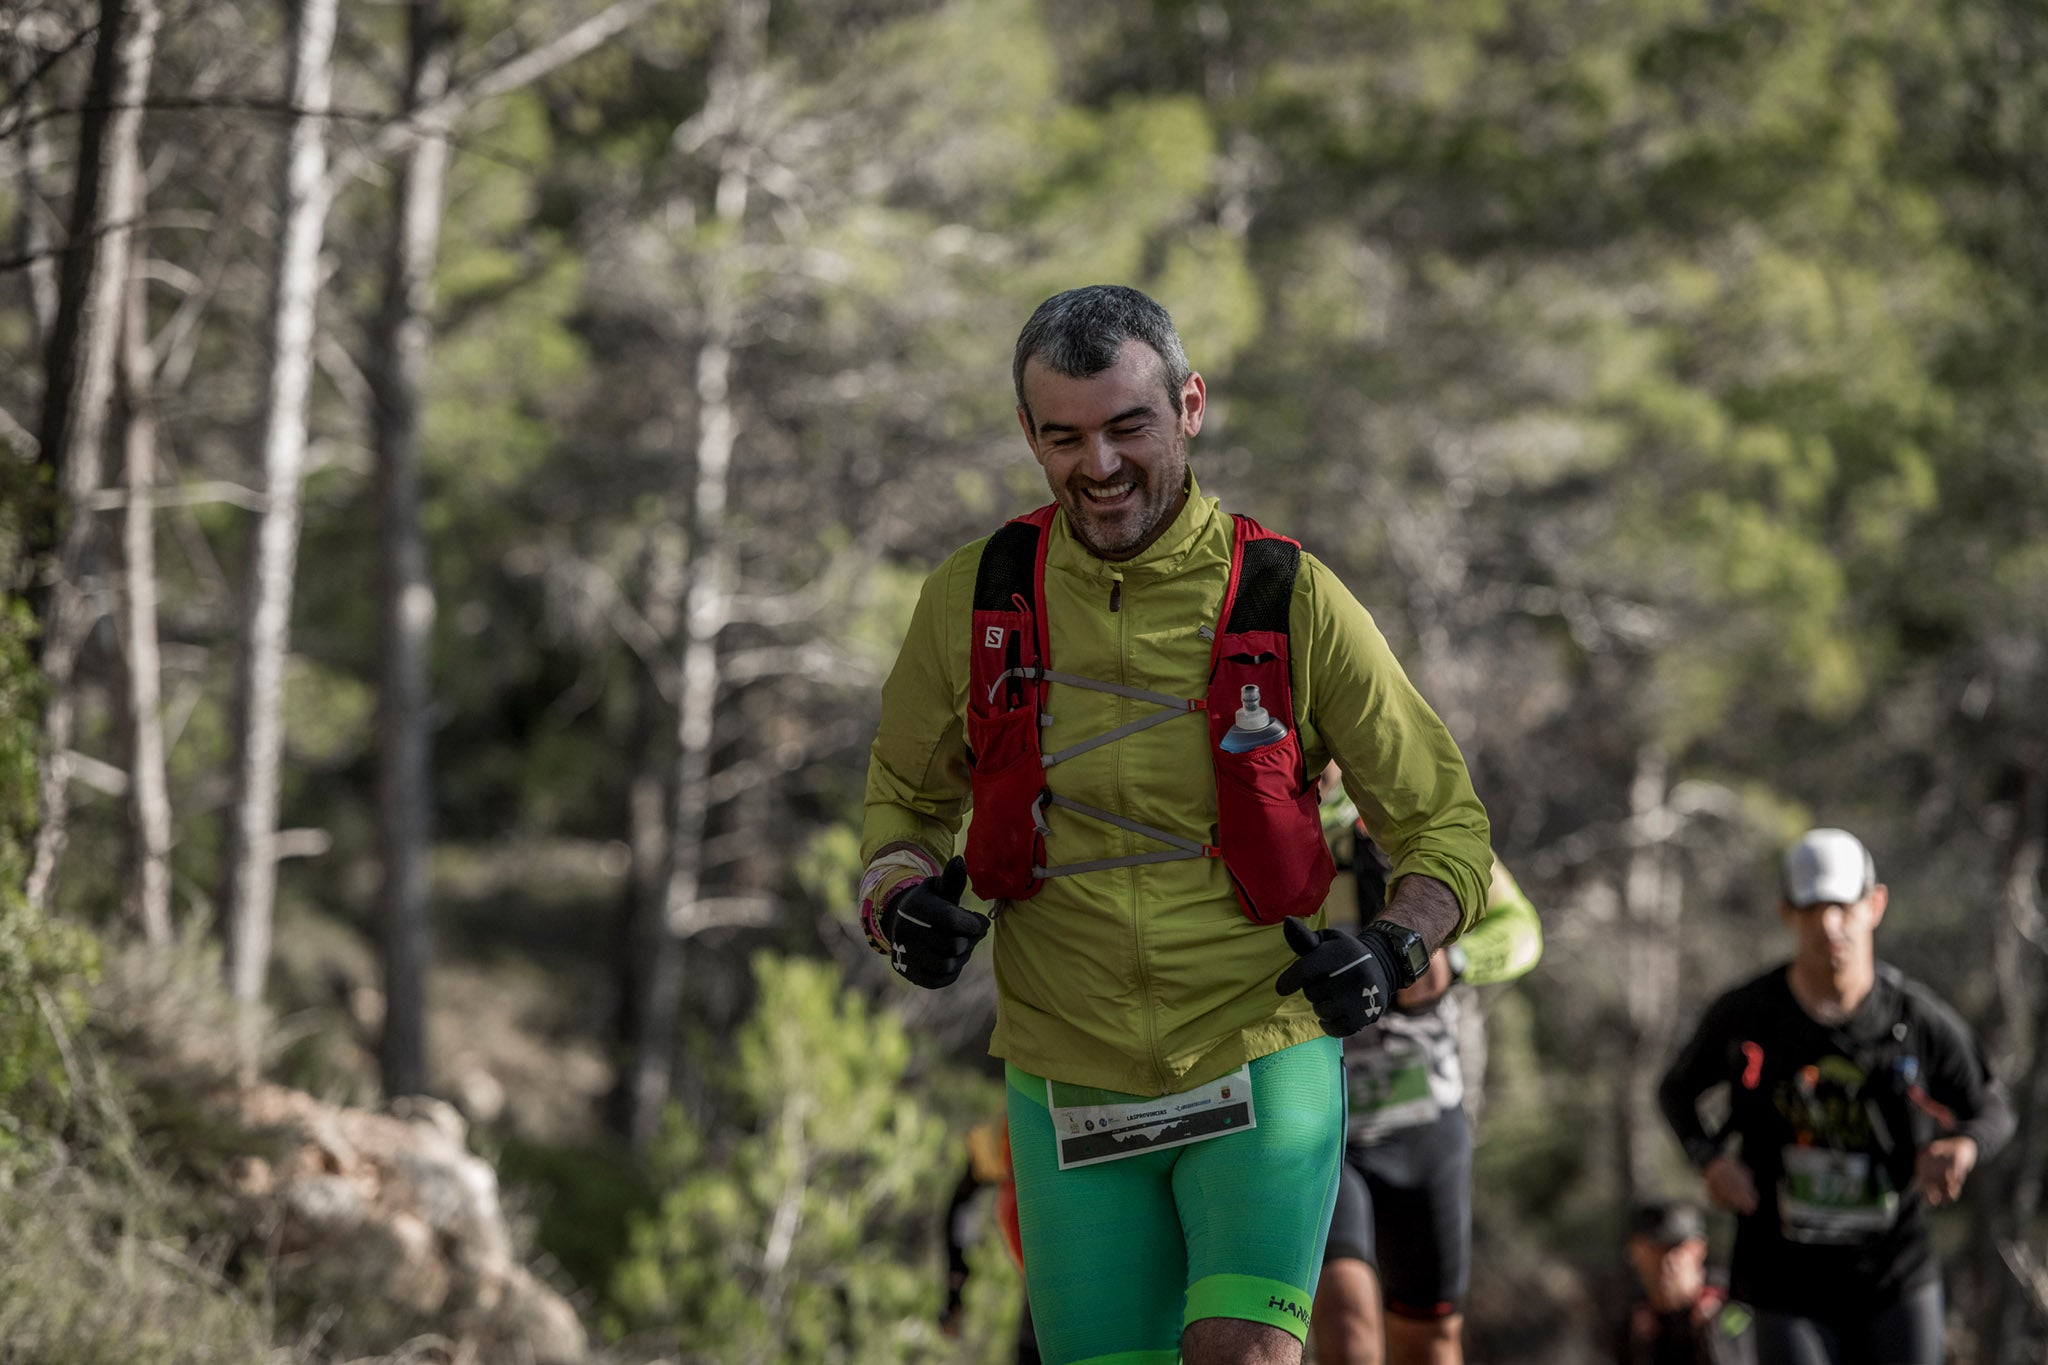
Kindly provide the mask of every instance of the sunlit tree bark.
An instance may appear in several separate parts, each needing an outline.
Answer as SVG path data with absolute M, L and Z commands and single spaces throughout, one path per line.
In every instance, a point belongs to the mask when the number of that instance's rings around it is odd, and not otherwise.
M 161 705 L 161 675 L 154 509 L 158 432 L 153 393 L 152 360 L 148 338 L 147 285 L 138 235 L 135 268 L 131 275 L 118 377 L 124 498 L 122 534 L 123 591 L 120 610 L 127 687 L 129 862 L 125 895 L 127 912 L 150 943 L 162 947 L 170 942 L 170 854 L 172 828 Z
M 731 617 L 734 566 L 726 518 L 732 459 L 740 427 L 732 400 L 740 301 L 734 245 L 751 190 L 741 147 L 729 140 L 722 150 L 712 212 L 725 231 L 703 264 L 704 315 L 695 368 L 697 434 L 686 492 L 690 532 L 683 569 L 684 605 L 677 632 L 675 722 L 676 748 L 666 877 L 659 922 L 643 936 L 649 954 L 640 984 L 644 1000 L 636 1015 L 641 1032 L 632 1061 L 628 1135 L 638 1146 L 652 1140 L 671 1089 L 683 981 L 684 951 L 702 897 L 713 727 L 721 690 L 719 640 Z M 744 84 L 761 59 L 768 0 L 734 0 L 727 6 L 724 44 L 711 84 L 706 110 L 727 119 L 744 94 Z
M 329 197 L 326 181 L 326 114 L 331 98 L 331 58 L 336 22 L 336 0 L 289 0 L 291 55 L 286 97 L 289 114 L 278 194 L 279 245 L 268 327 L 269 339 L 262 445 L 264 507 L 254 536 L 236 681 L 235 760 L 225 855 L 222 912 L 227 938 L 226 973 L 234 997 L 247 1002 L 262 997 L 269 962 L 276 877 L 276 838 L 283 737 L 283 688 L 300 523 L 300 505 L 318 287 L 318 264 Z

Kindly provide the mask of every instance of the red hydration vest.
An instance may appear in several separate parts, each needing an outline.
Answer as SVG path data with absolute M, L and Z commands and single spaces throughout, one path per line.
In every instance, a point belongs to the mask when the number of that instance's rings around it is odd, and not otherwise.
M 964 854 L 974 890 L 986 900 L 1023 900 L 1035 895 L 1047 877 L 1206 856 L 1222 858 L 1245 916 L 1263 925 L 1318 912 L 1335 873 L 1321 827 L 1315 784 L 1307 774 L 1290 696 L 1288 615 L 1301 546 L 1245 517 L 1235 515 L 1230 575 L 1214 637 L 1207 696 L 1190 700 L 1065 674 L 1052 669 L 1043 584 L 1053 505 L 1002 526 L 984 548 L 976 575 L 967 724 L 974 815 Z M 1217 843 L 1211 844 L 1056 796 L 1047 784 L 1046 770 L 1077 754 L 1194 711 L 1206 711 L 1218 807 Z M 1046 691 L 1053 682 L 1154 703 L 1158 711 L 1050 755 L 1039 743 Z M 1047 865 L 1046 807 L 1059 806 L 1164 843 L 1164 850 L 1074 864 Z M 1262 706 L 1288 728 L 1284 739 L 1247 752 L 1226 753 L 1217 746 L 1231 727 L 1246 684 L 1258 685 Z

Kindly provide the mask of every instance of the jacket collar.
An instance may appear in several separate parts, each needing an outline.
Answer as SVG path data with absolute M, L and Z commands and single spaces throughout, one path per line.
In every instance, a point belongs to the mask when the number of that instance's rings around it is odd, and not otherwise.
M 1097 580 L 1167 577 L 1179 571 L 1189 557 L 1203 542 L 1221 516 L 1219 499 L 1203 497 L 1191 468 L 1186 475 L 1186 498 L 1173 523 L 1154 542 L 1129 561 L 1105 561 L 1087 549 L 1073 535 L 1064 510 L 1054 516 L 1047 565 Z

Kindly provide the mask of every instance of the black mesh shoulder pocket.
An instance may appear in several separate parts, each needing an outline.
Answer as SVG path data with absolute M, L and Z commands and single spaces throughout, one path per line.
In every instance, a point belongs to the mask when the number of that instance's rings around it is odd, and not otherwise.
M 985 545 L 978 566 L 973 606 L 974 611 L 1010 611 L 1014 609 L 1013 597 L 1020 595 L 1035 607 L 1035 577 L 1040 528 L 1026 521 L 1012 521 L 999 528 Z
M 1285 633 L 1289 630 L 1289 611 L 1301 552 L 1299 545 L 1281 538 L 1249 540 L 1243 547 L 1238 588 L 1224 633 L 1230 634 L 1266 631 Z

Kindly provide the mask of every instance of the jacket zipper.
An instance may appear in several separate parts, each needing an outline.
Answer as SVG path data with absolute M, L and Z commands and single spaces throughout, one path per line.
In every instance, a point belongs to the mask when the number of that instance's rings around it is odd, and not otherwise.
M 1137 869 L 1128 869 L 1132 882 L 1132 899 L 1128 906 L 1133 950 L 1137 968 L 1139 997 L 1143 1002 L 1143 1043 L 1163 1094 L 1170 1081 L 1159 1057 L 1158 1023 L 1145 944 L 1145 924 L 1135 900 Z M 1120 621 L 1115 633 L 1118 682 L 1130 686 L 1130 627 Z M 1126 798 L 1122 753 L 1116 755 L 1115 793 L 1120 806 Z M 1122 579 L 1112 579 L 1109 611 L 1120 614 Z M 1123 716 L 1123 705 L 1119 702 L 1117 714 L 1120 721 Z M 1128 852 L 1129 845 L 1127 837 L 1124 845 Z

